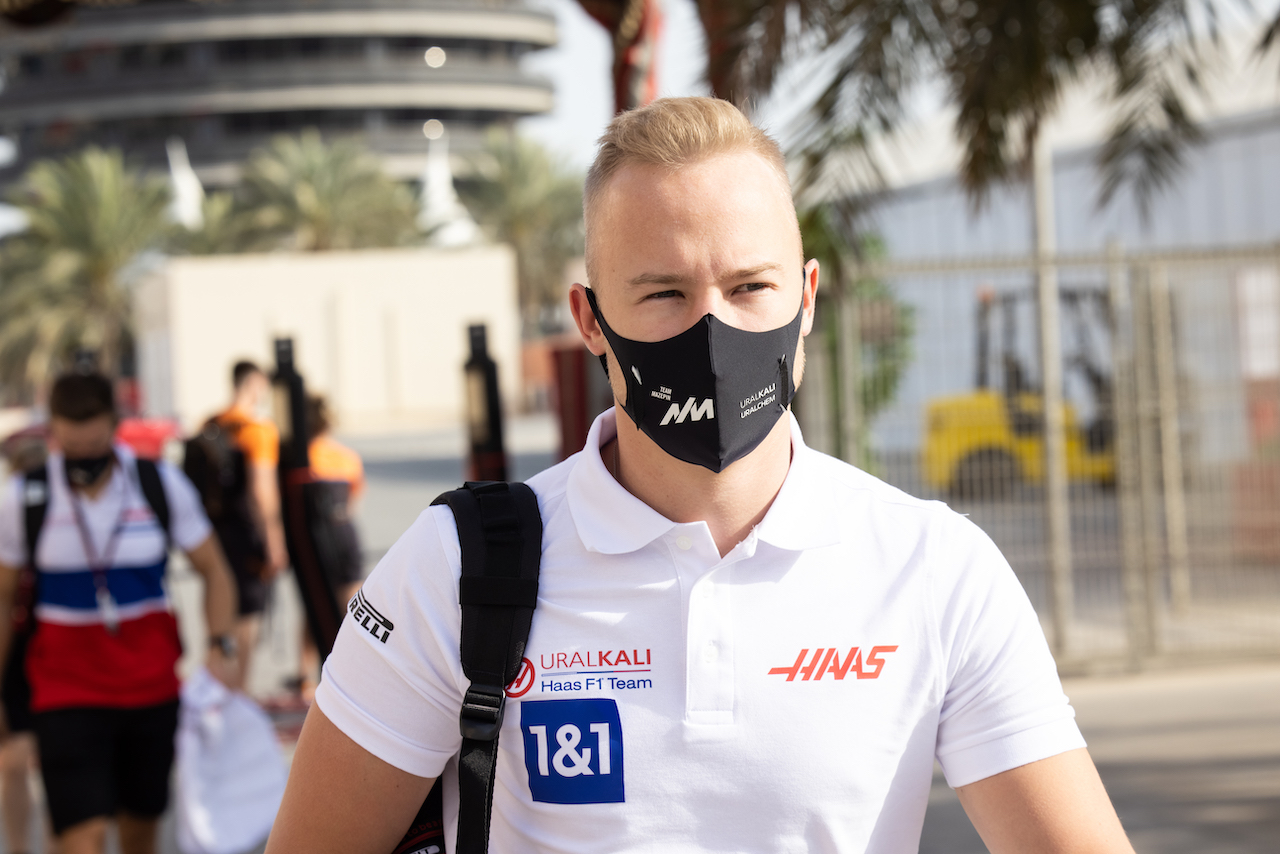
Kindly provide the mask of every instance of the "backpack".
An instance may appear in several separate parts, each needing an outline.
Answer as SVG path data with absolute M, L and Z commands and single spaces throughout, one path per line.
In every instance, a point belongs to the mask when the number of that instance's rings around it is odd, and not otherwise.
M 246 515 L 247 472 L 245 455 L 236 442 L 238 427 L 227 427 L 219 423 L 216 417 L 205 422 L 199 432 L 184 442 L 183 471 L 199 493 L 207 516 L 214 522 L 226 521 L 234 516 Z
M 542 540 L 542 524 L 535 493 L 524 483 L 492 482 L 468 482 L 461 488 L 442 494 L 431 504 L 447 504 L 454 514 L 462 553 L 460 600 L 462 617 L 460 655 L 462 667 L 471 684 L 464 697 L 459 723 L 463 739 L 458 763 L 459 808 L 456 850 L 459 854 L 483 854 L 487 853 L 499 734 L 505 710 L 506 689 L 519 675 L 537 596 Z M 441 781 L 437 781 L 393 854 L 441 854 L 444 850 Z

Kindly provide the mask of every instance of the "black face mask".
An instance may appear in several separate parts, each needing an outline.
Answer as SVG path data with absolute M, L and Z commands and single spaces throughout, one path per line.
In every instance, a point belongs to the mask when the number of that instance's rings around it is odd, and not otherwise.
M 793 369 L 803 316 L 803 300 L 794 320 L 782 327 L 764 332 L 749 332 L 727 325 L 709 313 L 683 333 L 659 342 L 640 342 L 617 336 L 604 319 L 591 289 L 587 289 L 589 304 L 623 370 L 627 393 L 624 409 L 638 427 L 669 455 L 718 473 L 759 446 L 788 407 L 794 394 Z
M 65 467 L 67 479 L 71 486 L 80 488 L 87 487 L 95 483 L 111 464 L 115 457 L 111 452 L 99 457 L 65 458 Z

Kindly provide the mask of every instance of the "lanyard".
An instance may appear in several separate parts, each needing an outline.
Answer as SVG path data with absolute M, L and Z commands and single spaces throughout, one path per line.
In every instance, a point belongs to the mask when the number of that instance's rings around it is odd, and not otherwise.
M 83 548 L 93 576 L 97 605 L 105 627 L 109 633 L 116 634 L 120 621 L 117 604 L 109 591 L 107 575 L 115 556 L 128 508 L 128 489 L 124 490 L 117 519 L 101 555 L 93 546 L 92 539 L 81 501 L 74 488 L 69 487 L 71 505 Z

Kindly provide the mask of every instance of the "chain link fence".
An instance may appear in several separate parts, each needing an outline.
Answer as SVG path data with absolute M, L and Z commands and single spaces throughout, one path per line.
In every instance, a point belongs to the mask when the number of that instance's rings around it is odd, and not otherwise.
M 806 345 L 806 378 L 795 405 L 810 445 L 851 461 L 912 495 L 945 500 L 988 532 L 1005 553 L 1037 610 L 1064 671 L 1078 671 L 1280 653 L 1280 245 L 1254 249 L 1158 254 L 1061 257 L 1044 264 L 1031 257 L 863 265 L 853 283 L 828 285 L 820 300 L 818 328 Z M 1056 466 L 1045 447 L 1058 447 Z

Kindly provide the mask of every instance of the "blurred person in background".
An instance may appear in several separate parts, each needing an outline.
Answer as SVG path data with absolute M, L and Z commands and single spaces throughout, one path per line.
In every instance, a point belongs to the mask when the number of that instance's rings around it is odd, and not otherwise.
M 288 564 L 278 482 L 279 432 L 266 415 L 271 389 L 269 378 L 253 361 L 238 361 L 232 369 L 233 396 L 229 408 L 207 420 L 198 434 L 187 441 L 184 469 L 201 494 L 202 501 L 236 579 L 238 593 L 236 633 L 240 679 L 248 678 L 251 654 L 256 644 L 272 581 Z
M 10 854 L 22 854 L 29 850 L 31 819 L 33 805 L 31 775 L 38 771 L 36 746 L 28 711 L 25 717 L 10 718 L 10 731 L 0 744 L 0 814 L 3 818 L 6 851 Z M 50 833 L 46 838 L 45 851 L 50 853 L 53 839 Z M 11 654 L 9 668 L 14 666 Z M 6 669 L 6 683 L 10 671 Z M 10 714 L 6 706 L 6 718 Z
M 330 518 L 333 541 L 337 551 L 332 587 L 340 605 L 345 605 L 357 592 L 363 577 L 363 561 L 359 535 L 353 520 L 355 505 L 363 494 L 365 483 L 362 460 L 356 452 L 335 440 L 332 435 L 332 421 L 325 397 L 318 395 L 307 397 L 307 416 L 310 466 L 315 479 L 332 484 L 332 511 Z M 307 703 L 311 703 L 319 677 L 319 657 L 311 636 L 304 626 L 300 665 L 299 696 Z
M 6 852 L 20 854 L 29 850 L 32 807 L 32 775 L 38 772 L 36 744 L 31 728 L 30 689 L 25 670 L 27 643 L 27 621 L 31 618 L 29 601 L 13 607 L 11 629 L 13 637 L 0 679 L 0 692 L 7 732 L 0 741 L 0 814 L 3 818 Z M 15 441 L 6 440 L 3 446 L 4 458 L 11 472 L 19 476 L 43 466 L 47 457 L 46 442 L 42 435 L 30 442 L 20 435 Z M 45 852 L 51 852 L 54 844 L 51 828 L 46 820 Z
M 228 685 L 237 684 L 234 630 L 235 583 L 195 491 L 183 474 L 166 463 L 143 462 L 113 437 L 118 423 L 111 382 L 103 375 L 90 372 L 61 375 L 50 395 L 52 449 L 44 468 L 12 479 L 0 496 L 0 613 L 11 613 L 22 566 L 34 563 L 34 626 L 26 658 L 32 720 L 53 828 L 61 854 L 98 854 L 105 850 L 107 823 L 115 818 L 124 854 L 150 854 L 155 851 L 157 820 L 166 808 L 177 721 L 179 684 L 175 670 L 181 651 L 178 627 L 163 585 L 170 543 L 183 550 L 204 582 L 204 613 L 210 644 L 205 662 L 212 675 Z M 0 660 L 14 641 L 10 622 L 0 620 Z M 32 543 L 27 540 L 32 507 L 44 508 Z M 18 698 L 5 696 L 6 710 Z

